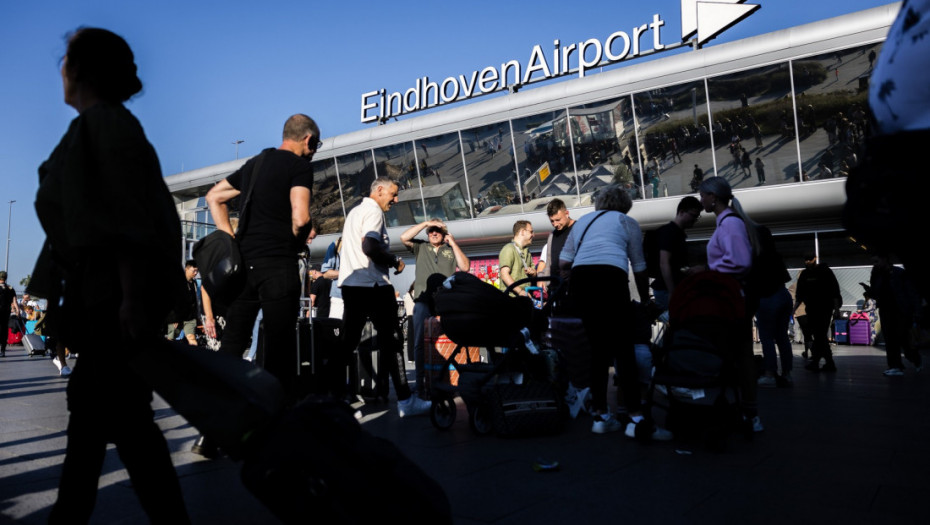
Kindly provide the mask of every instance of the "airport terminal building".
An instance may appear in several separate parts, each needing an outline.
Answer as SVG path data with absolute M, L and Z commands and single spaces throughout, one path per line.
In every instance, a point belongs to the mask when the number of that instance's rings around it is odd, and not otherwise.
M 530 249 L 538 255 L 551 228 L 544 208 L 555 196 L 565 201 L 575 218 L 591 211 L 601 187 L 620 183 L 634 198 L 631 214 L 647 231 L 672 220 L 679 197 L 693 193 L 694 177 L 726 176 L 748 214 L 771 229 L 790 269 L 802 269 L 804 253 L 815 252 L 837 272 L 848 308 L 861 298 L 860 281 L 867 281 L 871 262 L 862 247 L 842 231 L 840 214 L 845 198 L 845 176 L 857 163 L 868 120 L 867 94 L 870 72 L 900 5 L 892 4 L 738 41 L 679 52 L 637 63 L 621 62 L 576 78 L 534 87 L 520 85 L 518 72 L 505 94 L 397 120 L 389 117 L 404 109 L 404 93 L 371 92 L 362 98 L 362 118 L 382 122 L 364 130 L 325 139 L 313 162 L 315 175 L 311 212 L 320 234 L 311 246 L 311 257 L 319 262 L 327 246 L 339 236 L 347 213 L 362 200 L 375 176 L 390 176 L 400 185 L 399 203 L 386 215 L 394 252 L 408 255 L 399 238 L 411 224 L 433 217 L 442 218 L 472 261 L 473 272 L 494 279 L 498 250 L 510 239 L 513 222 L 530 219 L 538 235 Z M 213 229 L 204 196 L 211 186 L 236 170 L 247 158 L 166 176 L 182 220 L 188 246 Z M 714 215 L 705 213 L 689 235 L 692 263 L 703 263 L 705 244 L 714 227 Z M 414 276 L 411 269 L 396 277 L 395 288 L 404 292 Z M 425 93 L 439 99 L 454 88 L 443 81 Z M 497 71 L 506 76 L 506 62 Z

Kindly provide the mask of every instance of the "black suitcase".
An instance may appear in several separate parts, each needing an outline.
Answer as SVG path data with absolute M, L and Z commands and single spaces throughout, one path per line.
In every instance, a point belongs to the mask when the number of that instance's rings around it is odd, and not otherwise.
M 383 356 L 377 343 L 377 331 L 369 319 L 363 328 L 362 335 L 358 348 L 353 352 L 349 368 L 349 384 L 351 393 L 367 398 L 382 398 L 387 399 L 389 389 L 387 379 L 386 368 L 382 362 Z

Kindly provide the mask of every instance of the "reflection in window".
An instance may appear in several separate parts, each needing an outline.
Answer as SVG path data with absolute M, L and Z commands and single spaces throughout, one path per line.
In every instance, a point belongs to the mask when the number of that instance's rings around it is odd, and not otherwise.
M 634 179 L 639 185 L 635 197 L 647 199 L 693 193 L 704 176 L 713 174 L 713 159 L 710 148 L 711 140 L 708 124 L 706 95 L 703 81 L 697 81 L 634 94 L 634 111 L 640 146 L 638 159 L 636 150 L 631 151 Z
M 378 176 L 386 176 L 398 183 L 398 202 L 389 210 L 385 214 L 386 221 L 389 226 L 410 225 L 424 220 L 422 200 L 413 141 L 375 149 L 374 154 Z
M 552 197 L 566 196 L 565 202 L 569 207 L 576 206 L 577 192 L 575 173 L 566 111 L 561 110 L 513 120 L 514 139 L 520 184 L 518 189 L 517 204 L 522 199 L 526 211 L 542 210 Z
M 797 149 L 795 145 L 795 122 L 791 94 L 789 64 L 783 63 L 708 79 L 708 86 L 713 118 L 715 151 L 718 175 L 726 177 L 734 189 L 798 181 Z
M 458 131 L 442 135 L 416 140 L 418 165 L 423 186 L 423 198 L 425 205 L 425 218 L 437 218 L 441 220 L 453 220 L 466 219 L 471 217 L 468 201 L 468 190 L 466 186 L 465 172 L 462 161 L 462 154 Z
M 522 207 L 513 203 L 519 203 L 515 180 L 515 166 L 509 122 L 504 121 L 499 123 L 461 131 L 461 141 L 465 159 L 468 183 L 471 194 L 473 212 L 475 216 L 484 216 L 500 213 L 522 213 Z
M 801 159 L 805 181 L 846 176 L 851 168 L 858 164 L 858 150 L 864 139 L 864 132 L 870 118 L 867 101 L 869 77 L 882 44 L 873 44 L 812 57 L 792 62 L 798 113 Z
M 339 177 L 342 190 L 346 213 L 356 206 L 362 199 L 370 194 L 370 188 L 375 176 L 370 149 L 365 151 L 336 157 Z
M 314 178 L 311 201 L 311 218 L 316 227 L 318 234 L 327 234 L 341 232 L 344 221 L 344 211 L 342 205 L 342 198 L 336 173 L 335 160 L 331 158 L 312 162 Z
M 637 193 L 638 165 L 634 165 L 636 145 L 632 124 L 633 118 L 630 97 L 616 99 L 578 106 L 569 109 L 574 147 L 575 162 L 581 195 L 578 205 L 591 205 L 602 187 L 612 184 L 620 184 L 633 194 Z

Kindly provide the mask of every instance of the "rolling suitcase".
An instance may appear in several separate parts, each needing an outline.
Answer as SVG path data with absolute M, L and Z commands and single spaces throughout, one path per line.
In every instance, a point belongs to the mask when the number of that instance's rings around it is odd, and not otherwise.
M 849 343 L 853 345 L 871 345 L 871 327 L 868 312 L 855 312 L 851 314 L 849 322 Z
M 834 324 L 834 341 L 838 344 L 850 344 L 849 335 L 849 319 L 835 319 Z
M 382 398 L 387 399 L 389 389 L 384 367 L 382 361 L 383 356 L 377 344 L 377 331 L 369 319 L 364 326 L 361 339 L 358 348 L 354 350 L 350 363 L 349 370 L 350 392 L 357 395 L 368 398 Z
M 30 357 L 43 356 L 46 354 L 46 347 L 45 342 L 41 336 L 37 334 L 31 333 L 23 336 L 22 343 L 28 352 Z

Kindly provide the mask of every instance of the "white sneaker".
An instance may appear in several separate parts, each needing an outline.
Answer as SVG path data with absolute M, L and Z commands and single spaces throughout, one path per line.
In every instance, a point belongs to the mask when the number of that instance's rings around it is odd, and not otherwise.
M 414 395 L 404 401 L 398 401 L 398 413 L 401 418 L 410 417 L 428 414 L 431 409 L 432 404 L 430 401 L 424 400 Z
M 63 366 L 60 360 L 56 357 L 52 359 L 52 361 L 53 363 L 60 372 L 63 368 Z
M 883 375 L 888 376 L 902 376 L 904 375 L 904 371 L 902 369 L 898 368 L 889 368 L 883 372 Z
M 765 375 L 761 377 L 757 380 L 757 385 L 763 387 L 772 387 L 776 386 L 776 380 L 774 376 Z
M 674 438 L 673 433 L 656 425 L 650 438 L 655 441 L 670 441 Z M 627 424 L 624 433 L 627 437 L 634 438 L 636 437 L 636 426 L 643 421 L 642 420 L 638 422 L 631 422 Z
M 622 427 L 622 424 L 617 419 L 607 413 L 606 415 L 595 415 L 591 431 L 594 433 L 602 434 L 619 431 Z
M 70 376 L 72 372 L 71 368 L 67 366 L 63 366 L 60 371 L 60 377 L 66 377 Z

